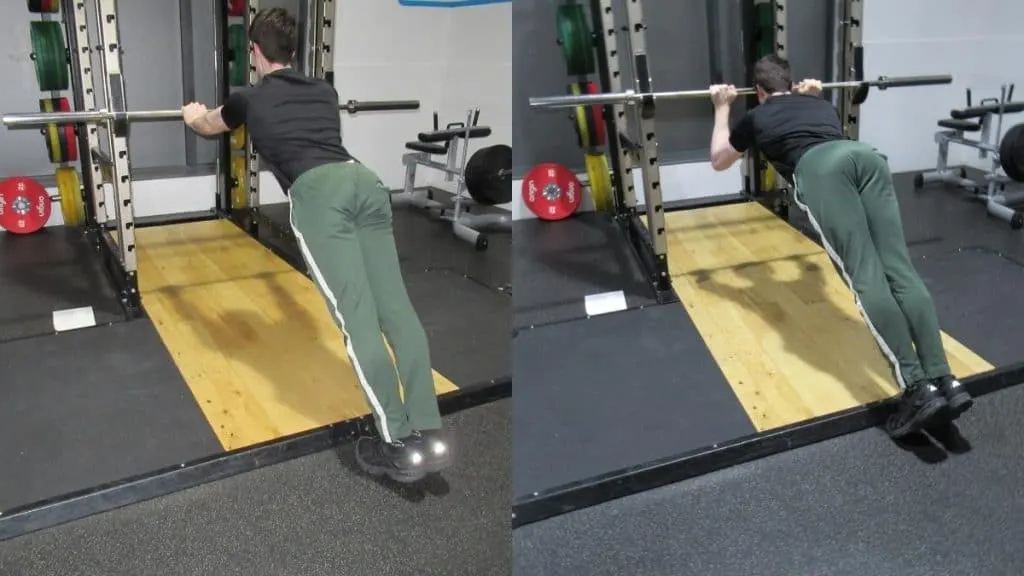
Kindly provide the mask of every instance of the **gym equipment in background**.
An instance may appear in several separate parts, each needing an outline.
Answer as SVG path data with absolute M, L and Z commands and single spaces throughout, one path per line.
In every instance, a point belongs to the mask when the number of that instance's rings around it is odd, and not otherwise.
M 457 237 L 472 244 L 479 250 L 487 249 L 487 236 L 481 232 L 486 229 L 511 230 L 511 215 L 503 213 L 471 213 L 473 206 L 492 206 L 511 202 L 511 148 L 505 145 L 497 145 L 479 149 L 467 162 L 469 144 L 471 140 L 490 136 L 492 128 L 478 125 L 479 108 L 467 111 L 467 122 L 450 123 L 443 129 L 439 129 L 438 114 L 434 114 L 433 131 L 419 133 L 417 141 L 407 142 L 405 147 L 413 152 L 403 155 L 402 160 L 406 168 L 404 189 L 392 195 L 393 206 L 407 205 L 428 210 L 441 220 L 451 222 L 453 231 Z M 444 203 L 434 200 L 434 189 L 416 189 L 415 184 L 417 166 L 429 167 L 443 172 L 445 181 L 457 180 L 457 188 L 452 201 Z M 446 155 L 445 163 L 435 161 L 430 157 Z
M 532 168 L 525 176 L 522 182 L 521 193 L 524 204 L 540 219 L 548 221 L 557 221 L 566 219 L 573 215 L 580 206 L 583 187 L 573 172 L 566 167 L 555 163 L 543 163 Z
M 602 110 L 602 106 L 580 106 L 576 107 L 572 116 L 578 144 L 583 150 L 604 146 L 606 142 L 606 136 Z M 570 84 L 569 93 L 574 95 L 585 94 L 595 94 L 599 92 L 598 86 L 592 81 Z
M 30 35 L 33 51 L 31 57 L 34 63 L 37 80 L 41 91 L 60 91 L 69 89 L 69 69 L 67 51 L 64 39 L 64 32 L 61 23 L 56 21 L 32 21 L 30 25 Z
M 592 34 L 587 23 L 587 15 L 583 6 L 574 4 L 569 4 L 558 7 L 556 19 L 558 35 L 558 43 L 562 48 L 567 66 L 567 71 L 570 76 L 584 76 L 594 73 L 596 69 L 594 51 L 594 42 Z
M 77 134 L 74 126 L 69 124 L 59 125 L 51 123 L 46 125 L 42 130 L 46 140 L 46 145 L 50 161 L 55 164 L 60 164 L 66 162 L 73 162 L 78 159 L 77 140 Z M 67 98 L 40 99 L 39 108 L 42 113 L 57 112 L 70 112 L 70 104 Z
M 28 177 L 18 176 L 0 181 L 0 228 L 15 234 L 29 234 L 37 231 L 43 227 L 49 219 L 52 209 L 50 196 L 45 187 L 37 181 Z
M 249 73 L 249 65 L 248 60 L 249 44 L 246 30 L 244 25 L 240 24 L 231 24 L 228 28 L 227 40 L 229 69 L 229 77 L 231 86 L 243 86 L 247 84 Z
M 938 126 L 944 129 L 935 133 L 934 139 L 938 146 L 937 166 L 934 170 L 917 173 L 914 178 L 915 189 L 920 189 L 929 184 L 939 182 L 970 190 L 974 198 L 984 203 L 989 214 L 1009 224 L 1014 229 L 1024 228 L 1024 215 L 1009 204 L 1024 199 L 1019 193 L 1015 199 L 1007 198 L 1006 187 L 1009 182 L 1024 182 L 1024 124 L 1015 125 L 1003 134 L 1004 115 L 1024 112 L 1024 101 L 1012 101 L 1014 84 L 1001 86 L 1000 97 L 982 99 L 977 106 L 973 106 L 971 89 L 966 90 L 966 108 L 951 110 L 949 118 L 937 121 Z M 978 149 L 980 159 L 991 158 L 990 166 L 983 176 L 985 183 L 981 184 L 969 178 L 964 168 L 955 169 L 948 166 L 948 155 L 950 143 Z M 981 132 L 976 140 L 964 135 L 968 133 Z
M 27 0 L 27 5 L 29 13 L 36 13 L 47 14 L 58 13 L 60 9 L 60 0 Z
M 595 209 L 600 212 L 609 212 L 614 208 L 613 190 L 606 152 L 608 141 L 604 105 L 576 106 L 568 118 L 572 121 L 578 145 L 584 154 L 584 161 L 587 173 L 587 183 Z M 576 81 L 569 83 L 567 93 L 574 95 L 599 93 L 600 89 L 597 83 L 586 78 L 596 72 L 596 41 L 588 23 L 588 12 L 584 6 L 570 2 L 558 8 L 556 16 L 557 42 L 562 49 L 568 75 L 576 77 Z M 545 215 L 543 219 L 561 219 L 575 213 L 582 199 L 577 195 L 571 211 L 561 209 L 555 210 L 561 217 L 549 218 L 552 214 L 548 208 L 539 208 Z M 538 206 L 529 205 L 532 212 Z

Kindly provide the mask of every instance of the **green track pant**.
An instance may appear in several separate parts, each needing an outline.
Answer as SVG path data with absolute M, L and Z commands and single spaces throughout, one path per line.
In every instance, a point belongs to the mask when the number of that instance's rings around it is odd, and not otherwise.
M 325 164 L 300 176 L 289 191 L 291 225 L 311 275 L 326 301 L 329 310 L 343 335 L 349 359 L 373 413 L 381 437 L 388 442 L 400 440 L 415 430 L 433 430 L 441 427 L 426 334 L 409 298 L 401 272 L 393 232 L 390 192 L 373 172 L 357 162 Z M 385 346 L 385 336 L 396 357 L 394 364 Z M 400 394 L 399 381 L 404 389 L 404 402 Z
M 847 284 L 853 290 L 859 308 L 884 355 L 892 363 L 898 384 L 903 388 L 920 381 L 950 375 L 950 370 L 942 343 L 939 323 L 932 299 L 924 283 L 914 268 L 905 240 L 898 203 L 886 158 L 869 145 L 856 141 L 845 140 L 821 144 L 808 151 L 798 163 L 794 176 L 796 202 L 807 215 L 821 237 L 823 245 Z

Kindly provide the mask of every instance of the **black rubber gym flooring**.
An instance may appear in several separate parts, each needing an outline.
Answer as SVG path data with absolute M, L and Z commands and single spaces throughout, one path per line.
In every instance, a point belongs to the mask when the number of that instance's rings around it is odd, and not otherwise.
M 720 576 L 867 575 L 931 576 L 946 575 L 1015 575 L 1024 573 L 1024 493 L 1021 489 L 1024 446 L 1024 384 L 980 398 L 972 411 L 960 419 L 961 453 L 939 459 L 940 450 L 904 451 L 880 430 L 872 429 L 787 452 L 519 528 L 514 533 L 514 574 L 523 576 L 568 575 Z
M 584 298 L 591 295 L 623 290 L 628 309 L 657 304 L 651 289 L 647 285 L 641 268 L 623 234 L 604 217 L 595 213 L 582 213 L 571 219 L 554 224 L 539 220 L 518 220 L 514 222 L 513 271 L 514 283 L 519 289 L 513 299 L 513 326 L 517 329 L 586 317 Z
M 519 331 L 512 344 L 516 386 L 515 394 L 514 491 L 517 498 L 542 490 L 754 433 L 754 428 L 683 307 L 676 304 L 598 316 L 588 320 L 560 323 L 537 329 Z
M 511 539 L 508 507 L 511 496 L 510 476 L 511 400 L 504 400 L 457 413 L 446 419 L 458 443 L 459 463 L 439 480 L 415 489 L 402 489 L 370 479 L 355 471 L 349 448 L 327 451 L 29 535 L 0 544 L 0 574 L 84 576 L 190 575 L 299 576 L 379 575 L 396 576 L 459 575 L 475 576 L 506 575 L 511 571 Z
M 54 333 L 53 312 L 75 308 L 92 307 L 96 322 L 100 325 L 123 320 L 124 316 L 116 292 L 107 281 L 102 263 L 96 252 L 81 232 L 58 227 L 45 229 L 35 234 L 17 236 L 0 232 L 0 342 Z
M 623 248 L 593 240 L 576 249 L 570 238 L 595 238 L 616 234 L 611 226 L 588 214 L 558 223 L 532 222 L 536 236 L 527 236 L 526 225 L 516 227 L 515 267 L 518 289 L 513 298 L 517 332 L 513 341 L 516 382 L 514 487 L 517 497 L 656 459 L 673 456 L 752 434 L 753 428 L 680 304 L 657 305 L 649 302 L 623 312 L 585 319 L 583 295 L 626 287 L 637 271 L 631 261 L 621 264 Z M 939 186 L 915 193 L 911 175 L 897 175 L 896 180 L 914 262 L 930 287 L 944 331 L 999 367 L 1024 360 L 1024 289 L 1024 233 L 986 216 L 984 207 Z M 790 221 L 801 230 L 809 229 L 799 210 L 793 209 Z M 623 270 L 619 285 L 603 270 Z M 588 261 L 596 273 L 587 277 Z M 608 230 L 602 233 L 591 230 L 599 225 Z
M 0 511 L 218 453 L 222 448 L 150 321 L 137 320 L 100 327 L 72 331 L 52 336 L 19 340 L 0 345 L 0 365 L 2 397 L 0 408 L 0 463 Z
M 0 393 L 0 434 L 8 440 L 0 444 L 0 511 L 218 453 L 221 448 L 149 320 L 140 320 L 60 334 L 17 340 L 0 345 Z M 396 211 L 396 237 L 408 290 L 428 334 L 434 368 L 461 387 L 510 376 L 510 298 L 508 289 L 510 241 L 494 234 L 488 252 L 476 252 L 473 247 L 437 233 L 437 227 L 421 215 Z M 120 309 L 91 250 L 72 232 L 56 227 L 41 234 L 11 239 L 0 234 L 0 295 L 15 294 L 14 311 L 31 313 L 37 335 L 45 319 L 52 333 L 52 310 L 90 303 L 98 309 L 107 304 Z M 6 304 L 0 308 L 9 315 L 12 309 Z

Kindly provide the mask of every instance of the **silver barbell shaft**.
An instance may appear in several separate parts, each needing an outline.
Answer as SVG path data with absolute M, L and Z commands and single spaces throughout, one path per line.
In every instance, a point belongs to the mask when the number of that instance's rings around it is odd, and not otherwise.
M 4 114 L 0 122 L 9 129 L 25 129 L 36 128 L 51 124 L 103 123 L 116 121 L 139 122 L 154 122 L 182 120 L 182 113 L 180 109 L 166 110 L 132 111 L 117 113 L 106 110 L 62 112 L 44 112 Z M 339 110 L 344 110 L 350 113 L 362 111 L 371 112 L 381 110 L 413 110 L 419 108 L 420 103 L 414 100 L 392 101 L 352 101 L 339 105 Z
M 697 99 L 710 97 L 710 88 L 701 90 L 672 91 L 648 93 L 637 93 L 633 91 L 626 91 L 619 93 L 588 94 L 530 98 L 530 106 L 537 108 L 569 108 L 580 106 L 617 104 L 615 103 L 638 104 L 646 98 L 663 99 Z M 888 79 L 884 77 L 874 80 L 831 82 L 822 84 L 822 89 L 855 88 L 865 85 L 884 89 L 888 87 L 952 83 L 952 76 L 914 76 Z M 741 96 L 756 94 L 755 88 L 739 88 L 736 93 Z

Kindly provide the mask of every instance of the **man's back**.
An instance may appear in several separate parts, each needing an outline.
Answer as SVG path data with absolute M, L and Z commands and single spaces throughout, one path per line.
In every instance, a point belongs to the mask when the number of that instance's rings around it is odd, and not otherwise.
M 769 159 L 783 178 L 791 182 L 797 164 L 805 152 L 820 143 L 844 139 L 840 121 L 835 106 L 818 96 L 797 94 L 780 94 L 769 98 L 750 112 L 743 122 L 748 122 L 753 141 L 764 156 Z
M 282 69 L 266 76 L 261 84 L 243 93 L 246 101 L 245 121 L 247 130 L 255 148 L 270 168 L 286 192 L 297 178 L 307 171 L 323 164 L 348 161 L 353 159 L 341 142 L 339 100 L 335 89 L 325 81 L 307 77 L 292 69 Z

